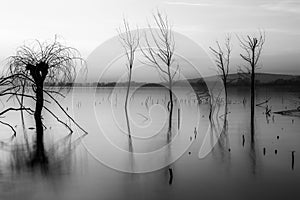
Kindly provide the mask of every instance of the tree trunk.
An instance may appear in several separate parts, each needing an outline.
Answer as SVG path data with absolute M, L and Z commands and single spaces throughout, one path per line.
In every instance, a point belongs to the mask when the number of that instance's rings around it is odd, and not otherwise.
M 34 162 L 47 162 L 46 155 L 45 157 L 44 145 L 43 136 L 44 132 L 43 131 L 42 116 L 42 112 L 44 100 L 43 93 L 43 85 L 42 83 L 38 85 L 37 84 L 36 95 L 36 106 L 35 110 L 34 115 L 36 126 L 36 146 L 35 153 Z
M 225 76 L 224 78 L 224 82 L 223 80 L 224 84 L 223 82 L 224 86 L 225 94 L 225 116 L 227 116 L 228 110 L 228 95 L 227 84 L 227 80 Z
M 169 130 L 171 130 L 172 124 L 172 120 L 173 106 L 173 98 L 172 91 L 170 88 L 169 93 L 170 99 L 170 103 L 169 118 Z
M 252 69 L 251 76 L 251 139 L 253 142 L 254 138 L 255 126 L 254 122 L 255 112 L 255 73 L 254 58 L 253 61 L 252 67 L 251 71 Z M 254 55 L 254 52 L 253 53 Z
M 131 137 L 131 132 L 129 119 L 128 114 L 128 100 L 130 87 L 131 83 L 132 69 L 131 67 L 129 70 L 129 76 L 127 89 L 125 103 L 125 112 L 127 125 L 128 133 L 129 137 Z
M 173 102 L 172 87 L 172 81 L 170 81 L 169 90 L 170 105 L 169 110 L 169 128 L 168 126 L 169 131 L 171 131 L 172 125 L 172 120 L 173 106 Z

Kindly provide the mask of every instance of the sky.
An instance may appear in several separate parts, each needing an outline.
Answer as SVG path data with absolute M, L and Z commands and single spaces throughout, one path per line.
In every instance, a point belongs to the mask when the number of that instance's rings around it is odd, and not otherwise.
M 199 45 L 209 54 L 208 47 L 214 45 L 216 40 L 223 41 L 225 35 L 229 33 L 233 35 L 232 72 L 236 72 L 236 67 L 243 62 L 238 55 L 241 51 L 236 39 L 236 35 L 254 34 L 259 29 L 266 31 L 266 41 L 262 57 L 262 72 L 292 74 L 300 74 L 300 0 L 294 0 L 178 0 L 104 0 L 86 0 L 82 1 L 76 0 L 53 0 L 49 1 L 35 0 L 18 1 L 12 0 L 0 2 L 0 54 L 1 66 L 5 66 L 5 60 L 8 56 L 13 55 L 17 47 L 30 39 L 37 39 L 41 40 L 54 38 L 55 34 L 61 35 L 67 44 L 78 49 L 85 59 L 100 45 L 117 34 L 117 28 L 121 26 L 124 16 L 132 26 L 145 27 L 152 21 L 152 14 L 158 9 L 167 14 L 172 25 L 173 30 L 188 37 Z

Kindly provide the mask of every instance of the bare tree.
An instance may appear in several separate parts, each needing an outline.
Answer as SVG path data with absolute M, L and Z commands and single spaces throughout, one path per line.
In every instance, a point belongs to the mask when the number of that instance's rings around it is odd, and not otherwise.
M 241 58 L 249 64 L 244 67 L 244 69 L 241 68 L 238 70 L 244 74 L 246 73 L 250 74 L 251 83 L 251 137 L 253 141 L 254 139 L 254 132 L 255 102 L 255 73 L 259 66 L 258 63 L 265 41 L 265 33 L 260 32 L 258 37 L 254 36 L 249 36 L 248 34 L 246 38 L 240 37 L 238 37 L 240 44 L 240 45 L 244 52 L 243 54 L 240 54 Z
M 145 38 L 146 44 L 146 48 L 142 49 L 141 50 L 146 59 L 150 65 L 156 67 L 162 76 L 164 80 L 168 83 L 169 97 L 168 107 L 169 113 L 169 130 L 171 130 L 172 124 L 173 100 L 173 94 L 172 88 L 173 84 L 173 80 L 177 73 L 179 69 L 179 64 L 173 70 L 174 58 L 175 44 L 173 32 L 167 16 L 160 13 L 158 10 L 153 16 L 154 18 L 155 24 L 159 29 L 152 28 L 149 24 L 149 27 L 151 34 L 149 39 L 146 34 Z M 151 45 L 150 38 L 151 38 L 153 42 L 153 46 Z
M 136 51 L 139 45 L 140 38 L 138 29 L 136 32 L 132 32 L 129 25 L 128 20 L 127 22 L 124 18 L 123 20 L 124 30 L 123 34 L 121 28 L 118 29 L 120 41 L 124 49 L 127 61 L 126 66 L 128 70 L 128 82 L 125 100 L 125 112 L 127 125 L 129 137 L 131 137 L 130 122 L 129 123 L 128 110 L 128 100 L 132 75 L 132 69 L 134 64 L 135 54 Z
M 231 44 L 231 37 L 226 35 L 225 42 L 223 49 L 217 40 L 216 42 L 217 46 L 217 48 L 209 47 L 215 57 L 214 61 L 216 64 L 218 73 L 220 76 L 222 80 L 224 86 L 225 94 L 225 118 L 228 111 L 228 105 L 227 107 L 228 101 L 228 89 L 227 85 L 229 80 L 228 81 L 228 76 L 230 68 L 230 59 L 232 48 L 230 42 Z
M 69 125 L 64 122 L 44 104 L 52 101 L 53 101 L 69 119 L 83 131 L 87 133 L 86 131 L 79 126 L 76 122 L 65 110 L 54 95 L 58 95 L 64 97 L 60 90 L 56 90 L 48 87 L 44 87 L 45 83 L 52 85 L 56 83 L 60 83 L 60 85 L 65 85 L 74 82 L 76 75 L 76 69 L 79 61 L 82 65 L 83 60 L 77 50 L 71 47 L 66 46 L 59 42 L 56 36 L 53 42 L 44 42 L 42 43 L 36 40 L 29 45 L 25 44 L 19 47 L 15 55 L 8 58 L 8 77 L 10 77 L 13 90 L 9 90 L 2 94 L 8 95 L 9 94 L 17 98 L 21 108 L 25 108 L 23 98 L 26 97 L 33 99 L 35 103 L 35 108 L 33 113 L 36 125 L 36 141 L 37 155 L 35 156 L 36 162 L 45 161 L 43 154 L 38 153 L 44 151 L 43 139 L 44 125 L 42 119 L 42 114 L 43 108 L 51 115 L 59 122 L 63 124 L 71 131 L 72 131 Z M 51 101 L 44 99 L 44 93 L 51 99 Z M 31 91 L 34 95 L 28 94 L 24 94 Z

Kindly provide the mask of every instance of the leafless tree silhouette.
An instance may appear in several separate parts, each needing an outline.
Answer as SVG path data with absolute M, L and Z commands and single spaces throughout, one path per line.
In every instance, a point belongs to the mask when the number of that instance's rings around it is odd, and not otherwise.
M 265 33 L 260 32 L 258 37 L 254 36 L 249 36 L 248 34 L 246 38 L 242 37 L 238 37 L 240 44 L 240 45 L 244 52 L 243 54 L 240 54 L 241 58 L 249 64 L 243 67 L 245 68 L 240 67 L 239 72 L 240 70 L 241 74 L 246 74 L 246 73 L 250 74 L 251 84 L 251 137 L 253 141 L 254 139 L 254 132 L 255 102 L 255 75 L 256 71 L 259 67 L 258 63 L 265 41 Z
M 169 111 L 169 130 L 171 130 L 172 124 L 173 100 L 173 93 L 172 89 L 174 77 L 175 77 L 179 70 L 179 64 L 173 70 L 174 58 L 175 44 L 173 32 L 167 16 L 162 14 L 158 9 L 157 12 L 153 15 L 155 23 L 158 29 L 152 28 L 149 24 L 149 27 L 151 34 L 149 38 L 145 35 L 146 48 L 142 49 L 141 50 L 146 59 L 150 65 L 156 67 L 162 76 L 164 80 L 168 83 L 169 97 L 168 109 Z M 154 42 L 153 46 L 151 45 L 150 38 Z
M 217 40 L 216 42 L 217 46 L 217 48 L 210 47 L 210 49 L 212 52 L 215 58 L 214 61 L 216 64 L 218 73 L 220 76 L 222 80 L 224 86 L 225 94 L 225 118 L 228 111 L 228 105 L 227 107 L 228 101 L 228 89 L 227 84 L 229 80 L 228 81 L 228 76 L 230 68 L 230 58 L 232 49 L 231 44 L 231 37 L 226 35 L 225 42 L 223 49 Z
M 66 116 L 69 119 L 85 133 L 87 133 L 65 110 L 54 95 L 64 96 L 61 92 L 62 86 L 57 89 L 49 87 L 44 87 L 45 83 L 53 84 L 58 83 L 61 85 L 66 85 L 74 82 L 76 75 L 76 70 L 79 63 L 84 65 L 83 59 L 82 59 L 78 50 L 64 45 L 58 41 L 56 35 L 53 42 L 45 42 L 41 43 L 40 41 L 36 40 L 29 44 L 25 44 L 17 49 L 16 54 L 8 58 L 8 66 L 7 77 L 9 77 L 11 85 L 10 90 L 5 91 L 2 95 L 7 95 L 9 94 L 17 99 L 20 105 L 20 110 L 28 110 L 24 104 L 24 98 L 32 98 L 35 102 L 35 108 L 33 112 L 36 125 L 36 144 L 37 154 L 34 161 L 41 162 L 45 162 L 46 158 L 39 152 L 44 152 L 43 138 L 44 126 L 42 119 L 42 114 L 43 108 L 59 122 L 63 124 L 71 131 L 72 131 L 71 127 L 60 119 L 60 118 L 44 104 L 54 102 Z M 44 94 L 50 98 L 50 101 L 44 99 Z M 29 93 L 33 91 L 33 95 Z
M 124 31 L 123 33 L 121 28 L 118 29 L 120 41 L 124 49 L 127 61 L 126 66 L 128 70 L 128 82 L 125 100 L 125 112 L 127 125 L 129 137 L 131 137 L 130 122 L 129 123 L 128 110 L 128 99 L 131 81 L 132 75 L 132 70 L 134 63 L 135 57 L 135 53 L 139 45 L 140 38 L 139 31 L 133 32 L 131 30 L 128 21 L 125 20 L 127 19 L 123 19 Z

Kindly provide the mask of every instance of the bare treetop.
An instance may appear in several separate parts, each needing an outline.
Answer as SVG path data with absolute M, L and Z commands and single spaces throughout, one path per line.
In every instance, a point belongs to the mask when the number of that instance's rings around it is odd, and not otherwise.
M 231 43 L 230 45 L 231 39 L 230 35 L 227 35 L 225 39 L 224 47 L 221 47 L 220 43 L 217 41 L 216 40 L 217 48 L 209 47 L 213 54 L 215 58 L 214 61 L 216 64 L 218 73 L 220 74 L 224 82 L 224 78 L 226 79 L 229 73 L 230 65 L 230 58 L 232 50 Z
M 260 57 L 265 41 L 265 32 L 259 32 L 259 36 L 254 36 L 252 37 L 248 35 L 245 37 L 237 37 L 240 43 L 241 48 L 244 50 L 244 53 L 239 55 L 250 64 L 250 66 L 257 70 L 258 66 L 258 61 Z M 249 68 L 248 67 L 247 71 L 250 72 Z
M 76 68 L 78 61 L 83 62 L 79 52 L 74 48 L 66 46 L 59 42 L 56 36 L 53 42 L 41 42 L 35 39 L 32 43 L 23 45 L 18 48 L 15 55 L 8 58 L 9 65 L 8 74 L 21 75 L 23 79 L 25 76 L 28 82 L 29 78 L 31 74 L 33 81 L 39 81 L 51 83 L 71 83 L 75 80 L 76 74 Z
M 171 69 L 174 59 L 175 43 L 171 25 L 170 24 L 167 15 L 164 15 L 158 10 L 153 16 L 155 24 L 158 28 L 152 28 L 150 24 L 148 25 L 151 35 L 152 44 L 149 39 L 145 34 L 146 47 L 141 50 L 143 54 L 147 60 L 149 65 L 154 66 L 158 68 L 161 73 L 172 79 L 173 79 L 179 69 L 179 64 L 172 74 Z
M 140 37 L 138 29 L 136 30 L 138 31 L 132 31 L 128 22 L 124 17 L 123 22 L 124 29 L 123 32 L 121 28 L 118 29 L 119 37 L 121 43 L 124 49 L 125 53 L 129 66 L 127 65 L 125 65 L 131 69 L 134 61 L 134 56 L 136 49 L 139 47 Z

